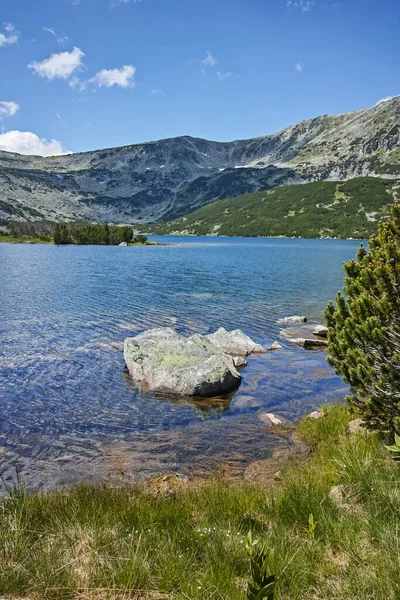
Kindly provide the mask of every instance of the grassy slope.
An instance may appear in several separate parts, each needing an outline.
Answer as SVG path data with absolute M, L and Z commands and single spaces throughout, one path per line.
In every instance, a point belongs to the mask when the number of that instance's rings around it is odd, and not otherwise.
M 392 180 L 388 180 L 366 177 L 340 183 L 327 181 L 280 187 L 270 191 L 258 192 L 231 199 L 216 201 L 186 216 L 169 223 L 141 226 L 142 230 L 163 234 L 174 233 L 204 235 L 216 234 L 221 235 L 267 236 L 338 237 L 344 238 L 353 237 L 362 239 L 367 237 L 376 230 L 376 221 L 388 214 L 388 207 L 393 201 L 393 186 L 397 184 Z
M 145 495 L 143 490 L 130 488 L 78 487 L 67 493 L 55 492 L 48 495 L 27 495 L 21 490 L 14 491 L 0 503 L 0 594 L 4 596 L 55 599 L 86 598 L 167 598 L 197 600 L 242 600 L 249 570 L 244 538 L 249 530 L 267 547 L 270 557 L 270 572 L 279 574 L 276 600 L 395 600 L 400 597 L 399 567 L 400 465 L 393 462 L 376 434 L 348 436 L 346 432 L 349 415 L 344 407 L 325 407 L 325 416 L 317 421 L 306 417 L 297 430 L 314 449 L 310 457 L 281 471 L 282 481 L 269 491 L 245 485 L 229 484 L 216 480 L 204 486 L 181 492 L 169 499 Z M 329 498 L 329 490 L 336 484 L 349 484 L 353 496 L 346 506 L 340 508 Z M 305 532 L 310 512 L 317 524 L 314 541 Z

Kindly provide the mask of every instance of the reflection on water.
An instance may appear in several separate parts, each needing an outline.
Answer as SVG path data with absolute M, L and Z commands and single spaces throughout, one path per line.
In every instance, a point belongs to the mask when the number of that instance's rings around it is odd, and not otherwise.
M 347 389 L 326 364 L 324 351 L 305 351 L 281 339 L 282 351 L 249 358 L 240 389 L 230 398 L 195 401 L 142 393 L 133 387 L 126 374 L 121 350 L 124 339 L 152 326 L 172 326 L 182 333 L 210 333 L 220 326 L 230 329 L 239 328 L 266 347 L 279 337 L 277 319 L 293 314 L 305 314 L 312 320 L 321 321 L 324 307 L 343 285 L 342 262 L 354 256 L 359 243 L 341 241 L 190 238 L 165 238 L 167 245 L 156 247 L 62 247 L 0 244 L 0 472 L 6 480 L 14 479 L 17 468 L 23 481 L 33 488 L 83 481 L 129 479 L 157 474 L 163 471 L 199 471 L 227 466 L 238 472 L 250 461 L 269 456 L 276 439 L 267 433 L 257 415 L 258 411 L 274 411 L 292 420 L 323 403 L 342 399 Z

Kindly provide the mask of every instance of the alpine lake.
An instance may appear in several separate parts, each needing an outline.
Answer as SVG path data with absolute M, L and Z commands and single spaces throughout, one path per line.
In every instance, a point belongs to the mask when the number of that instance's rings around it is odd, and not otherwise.
M 268 430 L 259 417 L 262 412 L 274 413 L 293 421 L 326 403 L 342 401 L 349 389 L 326 363 L 326 350 L 305 350 L 279 337 L 279 319 L 292 315 L 305 315 L 312 322 L 323 322 L 324 307 L 344 285 L 342 263 L 355 256 L 360 241 L 333 240 L 170 237 L 152 236 L 161 245 L 144 247 L 72 246 L 0 244 L 0 475 L 7 486 L 18 479 L 30 489 L 49 489 L 84 482 L 121 484 L 170 472 L 202 476 L 216 471 L 240 478 L 250 462 L 269 457 L 278 443 L 285 443 L 284 435 Z M 277 339 L 283 346 L 282 350 L 248 357 L 248 366 L 241 372 L 243 380 L 238 392 L 228 397 L 197 400 L 144 393 L 134 387 L 126 371 L 122 350 L 123 340 L 149 328 L 167 326 L 185 334 L 211 333 L 221 326 L 229 330 L 238 328 L 267 348 Z

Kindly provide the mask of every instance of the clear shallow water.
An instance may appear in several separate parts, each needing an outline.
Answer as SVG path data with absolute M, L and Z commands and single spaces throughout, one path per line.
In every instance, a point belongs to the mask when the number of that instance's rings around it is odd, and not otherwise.
M 250 461 L 269 456 L 277 437 L 268 435 L 257 414 L 260 410 L 274 411 L 292 420 L 325 402 L 341 400 L 348 389 L 326 364 L 324 351 L 306 351 L 281 340 L 284 350 L 250 358 L 240 390 L 231 398 L 197 403 L 140 393 L 132 386 L 125 372 L 120 345 L 124 339 L 153 326 L 171 326 L 183 333 L 210 333 L 220 326 L 240 329 L 267 347 L 280 336 L 277 319 L 294 314 L 305 314 L 310 320 L 321 321 L 325 305 L 343 285 L 342 262 L 354 256 L 360 242 L 328 240 L 284 240 L 221 238 L 167 238 L 154 238 L 168 245 L 153 247 L 67 247 L 0 244 L 0 473 L 7 482 L 15 478 L 17 470 L 25 484 L 33 488 L 87 481 L 125 481 L 166 471 L 199 472 L 220 467 L 239 474 Z

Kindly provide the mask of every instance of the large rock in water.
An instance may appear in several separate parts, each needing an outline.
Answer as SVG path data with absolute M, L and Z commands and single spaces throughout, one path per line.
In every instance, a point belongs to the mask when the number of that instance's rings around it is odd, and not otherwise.
M 229 332 L 221 326 L 215 333 L 206 336 L 211 342 L 220 348 L 226 353 L 233 356 L 246 356 L 255 353 L 264 353 L 267 351 L 262 346 L 254 342 L 250 337 L 246 335 L 239 329 Z
M 135 337 L 126 339 L 124 345 L 124 357 L 129 372 L 134 382 L 144 390 L 179 395 L 210 397 L 227 394 L 236 390 L 240 385 L 241 377 L 236 369 L 232 358 L 226 354 L 206 336 L 196 334 L 189 337 L 182 336 L 170 328 L 155 328 L 147 331 Z

